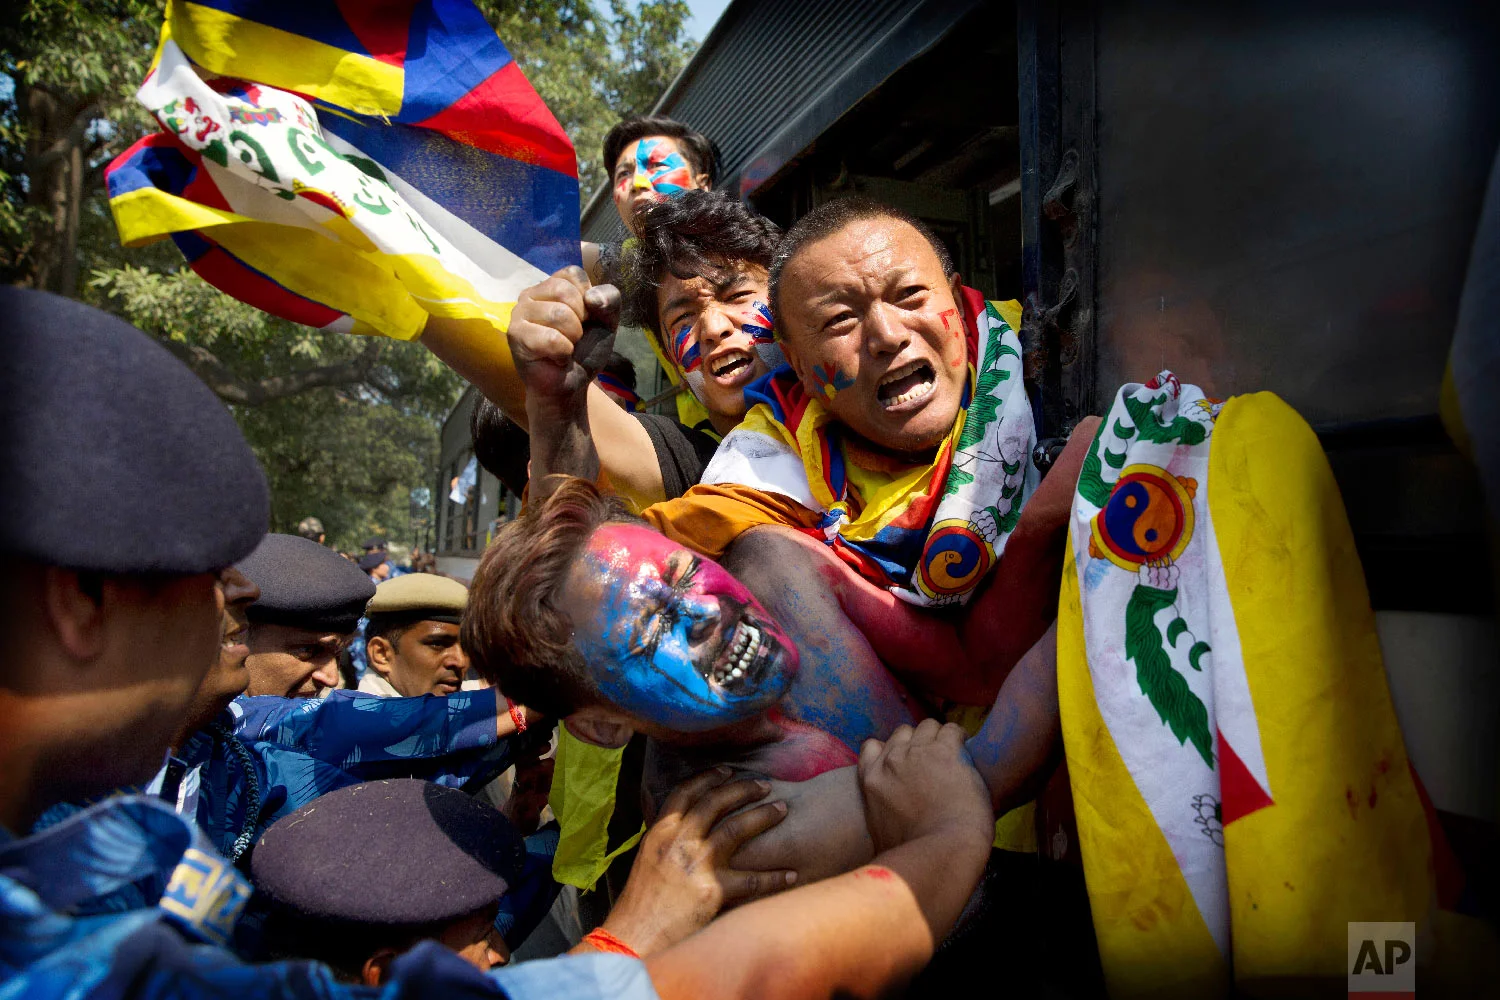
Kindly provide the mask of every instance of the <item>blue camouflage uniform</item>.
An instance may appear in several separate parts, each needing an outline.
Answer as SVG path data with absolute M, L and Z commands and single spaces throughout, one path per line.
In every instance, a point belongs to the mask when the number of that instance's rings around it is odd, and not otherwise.
M 327 967 L 313 962 L 283 962 L 257 965 L 244 963 L 223 947 L 252 890 L 243 877 L 217 853 L 198 828 L 157 799 L 119 795 L 19 841 L 0 828 L 0 997 L 10 1000 L 125 998 L 132 1000 L 209 1000 L 213 998 L 304 998 L 314 1000 L 434 995 L 463 1000 L 470 997 L 651 999 L 657 996 L 641 961 L 616 955 L 590 955 L 535 961 L 483 973 L 437 943 L 425 941 L 392 963 L 387 984 L 368 988 L 338 981 Z M 138 905 L 121 909 L 121 898 L 135 899 Z
M 271 824 L 329 791 L 366 781 L 397 777 L 418 778 L 447 786 L 477 789 L 505 770 L 527 748 L 538 749 L 548 738 L 545 730 L 499 739 L 496 732 L 496 695 L 492 688 L 445 695 L 390 699 L 338 689 L 325 698 L 240 697 L 211 724 L 190 737 L 145 791 L 176 803 L 179 813 L 194 817 L 218 852 L 239 864 L 250 847 Z M 42 829 L 78 810 L 77 806 L 59 806 L 45 815 L 35 829 Z
M 178 812 L 194 819 L 217 853 L 244 868 L 250 848 L 275 821 L 331 791 L 361 782 L 398 777 L 416 778 L 471 791 L 486 784 L 528 751 L 541 749 L 549 735 L 543 727 L 499 739 L 496 730 L 497 696 L 492 688 L 396 700 L 339 689 L 322 698 L 239 697 L 213 723 L 191 736 L 144 791 L 175 805 Z M 544 915 L 558 892 L 549 870 L 557 839 L 545 830 L 527 838 L 528 861 L 523 882 L 503 903 L 500 928 L 511 946 L 518 945 Z M 265 913 L 259 899 L 253 903 L 232 944 L 241 954 L 252 957 L 259 953 L 258 930 Z M 46 812 L 33 829 L 43 831 L 82 809 L 78 804 L 62 804 Z M 141 905 L 126 891 L 121 905 Z

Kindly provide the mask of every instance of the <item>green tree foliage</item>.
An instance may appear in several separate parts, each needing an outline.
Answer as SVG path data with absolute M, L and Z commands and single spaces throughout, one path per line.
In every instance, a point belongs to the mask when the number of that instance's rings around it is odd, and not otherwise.
M 439 423 L 458 396 L 463 383 L 418 345 L 324 333 L 267 316 L 215 291 L 190 272 L 169 240 L 138 249 L 120 247 L 102 187 L 102 169 L 120 150 L 157 127 L 133 99 L 155 49 L 164 0 L 29 0 L 0 15 L 0 71 L 14 86 L 9 95 L 0 88 L 0 279 L 68 294 L 116 312 L 162 339 L 230 406 L 266 469 L 273 493 L 273 530 L 289 531 L 308 513 L 321 517 L 333 543 L 350 547 L 373 532 L 405 538 L 410 489 L 435 486 Z M 479 5 L 579 150 L 582 198 L 606 177 L 597 161 L 603 136 L 621 115 L 649 110 L 692 52 L 683 35 L 688 9 L 683 0 L 612 1 L 603 13 L 592 0 L 478 0 Z

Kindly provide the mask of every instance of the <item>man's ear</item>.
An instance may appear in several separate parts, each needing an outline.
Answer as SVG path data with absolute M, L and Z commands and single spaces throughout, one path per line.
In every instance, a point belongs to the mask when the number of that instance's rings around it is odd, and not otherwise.
M 793 344 L 786 338 L 785 334 L 778 329 L 775 343 L 780 347 L 785 360 L 793 367 L 794 372 L 800 380 L 804 378 L 804 371 L 798 353 Z
M 617 749 L 625 746 L 634 734 L 634 727 L 608 710 L 590 706 L 568 715 L 564 720 L 570 733 L 583 742 L 607 749 Z
M 367 659 L 371 667 L 382 677 L 388 679 L 392 670 L 395 650 L 391 642 L 384 636 L 377 636 L 368 640 L 366 647 Z
M 361 970 L 360 980 L 364 985 L 374 987 L 383 985 L 388 978 L 390 965 L 398 955 L 394 948 L 383 947 L 370 956 L 365 962 Z
M 949 283 L 952 296 L 965 320 L 976 319 L 967 315 L 967 309 L 963 292 L 963 282 L 960 274 L 956 271 L 949 277 Z
M 695 186 L 700 189 L 705 190 L 712 190 L 712 183 L 708 175 L 703 173 L 693 175 Z
M 99 576 L 53 567 L 46 567 L 43 572 L 43 599 L 49 623 L 63 648 L 73 657 L 80 660 L 91 660 L 103 652 L 105 644 L 106 590 L 111 589 Z

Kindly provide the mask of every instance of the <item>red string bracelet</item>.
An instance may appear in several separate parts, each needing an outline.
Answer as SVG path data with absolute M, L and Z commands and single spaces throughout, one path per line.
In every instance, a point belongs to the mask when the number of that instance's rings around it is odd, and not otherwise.
M 641 957 L 635 950 L 611 933 L 601 927 L 594 930 L 585 935 L 582 940 L 602 952 L 624 955 L 637 959 Z
M 524 733 L 528 727 L 525 717 L 519 706 L 507 697 L 508 712 L 517 733 Z

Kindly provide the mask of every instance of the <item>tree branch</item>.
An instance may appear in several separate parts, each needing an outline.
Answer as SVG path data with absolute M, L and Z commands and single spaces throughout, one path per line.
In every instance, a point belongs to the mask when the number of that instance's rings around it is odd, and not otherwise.
M 372 338 L 357 356 L 336 363 L 256 380 L 247 380 L 235 374 L 212 352 L 201 346 L 169 340 L 162 341 L 166 347 L 187 364 L 219 398 L 229 403 L 253 406 L 298 394 L 314 388 L 355 384 L 366 380 L 380 355 L 383 345 L 381 340 Z
M 99 101 L 92 101 L 79 110 L 66 132 L 57 139 L 43 152 L 27 160 L 24 167 L 29 172 L 34 172 L 44 169 L 64 156 L 72 149 L 80 145 L 93 120 L 98 117 L 102 109 Z

